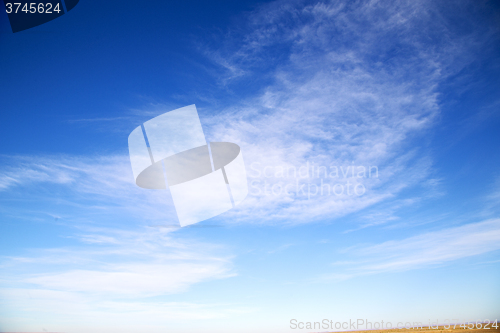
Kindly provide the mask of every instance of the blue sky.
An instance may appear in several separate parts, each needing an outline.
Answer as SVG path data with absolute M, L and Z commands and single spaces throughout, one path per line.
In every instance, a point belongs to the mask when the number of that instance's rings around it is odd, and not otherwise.
M 263 1 L 103 2 L 81 1 L 72 11 L 48 23 L 13 35 L 6 14 L 0 14 L 1 123 L 0 150 L 0 331 L 115 332 L 279 332 L 309 331 L 290 328 L 290 321 L 357 320 L 401 322 L 499 319 L 500 310 L 500 154 L 499 7 L 495 1 Z M 135 186 L 128 155 L 127 136 L 140 124 L 164 112 L 195 103 L 208 141 L 230 141 L 239 144 L 246 164 L 250 195 L 235 209 L 191 227 L 180 229 L 169 192 L 145 190 Z M 349 181 L 360 193 L 320 193 L 321 184 L 346 188 Z M 307 170 L 302 178 L 279 170 Z M 362 167 L 378 172 L 357 176 Z M 315 173 L 321 166 L 328 170 L 328 176 Z

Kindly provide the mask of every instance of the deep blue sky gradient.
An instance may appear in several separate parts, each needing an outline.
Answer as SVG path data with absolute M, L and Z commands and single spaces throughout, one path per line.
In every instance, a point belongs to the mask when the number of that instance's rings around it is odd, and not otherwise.
M 5 13 L 0 12 L 0 273 L 0 330 L 86 331 L 77 317 L 61 314 L 66 308 L 52 299 L 34 295 L 39 290 L 70 300 L 66 304 L 83 305 L 76 310 L 94 331 L 123 331 L 121 314 L 130 312 L 130 331 L 142 331 L 141 322 L 166 316 L 165 322 L 151 325 L 159 332 L 233 331 L 288 332 L 288 320 L 355 319 L 359 317 L 376 320 L 483 319 L 500 311 L 500 249 L 492 245 L 485 250 L 473 239 L 456 248 L 438 237 L 431 246 L 423 240 L 454 233 L 457 228 L 500 218 L 500 94 L 500 5 L 495 1 L 425 2 L 396 1 L 372 8 L 364 1 L 333 1 L 346 16 L 327 16 L 320 2 L 206 1 L 81 1 L 70 13 L 40 26 L 13 35 Z M 297 203 L 296 216 L 310 208 L 311 220 L 304 221 L 285 210 L 287 203 L 252 201 L 245 219 L 236 213 L 204 221 L 199 228 L 159 228 L 154 225 L 178 223 L 166 193 L 164 207 L 156 204 L 154 195 L 138 191 L 129 176 L 127 137 L 135 127 L 158 114 L 195 103 L 208 140 L 217 139 L 220 127 L 241 140 L 248 173 L 252 157 L 272 161 L 275 156 L 299 157 L 302 142 L 310 144 L 309 157 L 327 155 L 331 162 L 342 161 L 342 143 L 355 148 L 383 138 L 369 135 L 367 140 L 355 141 L 362 133 L 353 133 L 352 142 L 336 142 L 335 124 L 343 124 L 347 129 L 357 112 L 371 114 L 357 87 L 375 100 L 422 96 L 436 103 L 429 125 L 404 133 L 380 166 L 381 182 L 392 166 L 399 170 L 390 176 L 402 189 L 382 188 L 374 201 L 340 213 L 328 211 L 332 205 L 314 206 L 320 199 Z M 161 264 L 169 269 L 159 277 L 166 281 L 178 272 L 163 255 L 173 257 L 190 267 L 195 253 L 212 274 L 157 294 L 140 291 L 132 296 L 102 292 L 97 281 L 91 290 L 74 290 L 66 285 L 68 271 L 113 272 L 144 263 L 133 271 L 153 275 Z M 416 5 L 416 21 L 392 30 L 393 21 L 377 22 L 390 11 L 406 13 Z M 422 103 L 411 100 L 406 108 L 382 110 L 372 127 L 396 114 L 416 113 L 425 119 L 427 110 L 418 113 Z M 340 112 L 322 89 L 339 81 L 348 101 Z M 331 137 L 309 132 L 309 120 L 325 110 L 319 99 L 334 110 L 314 125 L 332 127 Z M 370 268 L 372 264 L 400 264 L 406 260 L 416 262 L 413 268 L 390 269 Z M 455 256 L 439 247 L 440 242 L 457 251 L 468 246 L 480 254 Z M 414 257 L 431 258 L 442 251 L 451 256 L 420 265 Z M 56 309 L 48 314 L 34 303 L 38 296 Z M 355 76 L 360 72 L 375 76 L 374 88 Z M 111 324 L 98 316 L 98 311 L 117 319 Z M 487 235 L 498 238 L 500 228 L 489 227 Z M 436 59 L 442 61 L 437 72 L 427 71 Z M 372 21 L 365 22 L 365 7 L 373 10 Z M 416 157 L 403 164 L 397 159 L 411 153 Z M 60 164 L 78 169 L 67 174 Z M 323 22 L 338 19 L 335 29 Z M 295 116 L 288 128 L 279 127 Z M 144 207 L 154 210 L 150 215 L 140 210 Z M 398 96 L 396 87 L 408 88 Z M 320 82 L 310 89 L 307 82 Z M 300 40 L 301 32 L 310 39 Z

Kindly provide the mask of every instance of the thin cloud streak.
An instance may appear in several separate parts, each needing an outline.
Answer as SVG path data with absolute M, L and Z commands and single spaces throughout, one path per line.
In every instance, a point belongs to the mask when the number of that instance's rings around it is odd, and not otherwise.
M 80 227 L 81 231 L 77 238 L 84 244 L 73 246 L 32 250 L 23 256 L 3 257 L 0 264 L 2 275 L 0 282 L 0 296 L 4 307 L 15 313 L 32 314 L 33 322 L 43 317 L 66 331 L 65 322 L 60 320 L 62 315 L 72 327 L 90 317 L 96 327 L 103 327 L 118 319 L 136 326 L 145 320 L 156 330 L 167 322 L 221 318 L 254 310 L 237 305 L 168 302 L 157 298 L 188 291 L 191 286 L 204 282 L 237 276 L 232 265 L 232 258 L 224 247 L 176 236 L 175 232 L 148 228 L 142 231 L 134 231 Z M 17 324 L 27 328 L 30 322 L 22 321 Z M 15 321 L 17 316 L 9 316 L 9 321 Z
M 210 279 L 217 279 L 235 276 L 231 269 L 231 256 L 216 254 L 222 250 L 216 245 L 177 238 L 169 232 L 148 229 L 142 232 L 99 229 L 91 233 L 87 232 L 79 237 L 81 241 L 91 245 L 68 248 L 60 248 L 37 250 L 37 255 L 10 257 L 4 258 L 2 265 L 6 282 L 10 271 L 22 272 L 11 283 L 17 282 L 27 285 L 62 291 L 81 292 L 99 295 L 112 295 L 122 297 L 147 297 L 185 291 L 193 284 Z
M 133 217 L 137 218 L 149 224 L 160 224 L 170 220 L 172 224 L 178 224 L 176 214 L 168 191 L 148 191 L 135 186 L 128 156 L 117 155 L 102 157 L 93 157 L 58 155 L 60 156 L 5 156 L 0 177 L 0 193 L 9 199 L 27 200 L 35 198 L 45 203 L 48 208 L 53 209 L 57 201 L 58 213 L 48 209 L 43 213 L 33 213 L 37 215 L 60 216 L 60 223 L 85 224 L 91 223 L 97 216 L 108 217 L 111 222 L 119 217 L 127 220 Z M 42 195 L 49 188 L 62 192 L 67 195 L 56 197 Z M 4 211 L 18 215 L 32 215 L 25 210 L 17 211 L 12 207 L 3 207 Z
M 318 281 L 343 280 L 359 276 L 392 272 L 399 272 L 437 266 L 458 260 L 491 252 L 500 250 L 500 218 L 483 221 L 426 233 L 400 240 L 392 240 L 376 245 L 355 247 L 345 250 L 345 254 L 354 258 L 354 260 L 334 264 L 343 266 L 343 270 L 319 277 Z

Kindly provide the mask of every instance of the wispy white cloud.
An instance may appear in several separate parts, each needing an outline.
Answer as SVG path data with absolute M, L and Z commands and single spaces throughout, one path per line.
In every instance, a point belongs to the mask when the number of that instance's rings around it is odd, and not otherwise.
M 378 166 L 381 175 L 376 179 L 350 179 L 366 187 L 366 194 L 359 197 L 346 195 L 305 197 L 264 195 L 255 191 L 238 213 L 232 212 L 234 219 L 259 221 L 265 223 L 271 220 L 298 223 L 340 216 L 363 209 L 381 201 L 393 199 L 404 189 L 418 185 L 428 186 L 434 178 L 432 158 L 425 152 L 427 135 L 440 117 L 438 86 L 473 60 L 472 48 L 486 39 L 473 33 L 459 34 L 449 27 L 444 11 L 429 1 L 377 2 L 371 1 L 306 3 L 298 1 L 278 1 L 263 6 L 242 23 L 233 35 L 225 36 L 225 47 L 210 52 L 219 64 L 223 58 L 225 68 L 233 68 L 229 74 L 227 86 L 239 84 L 244 80 L 259 80 L 260 75 L 270 82 L 257 96 L 247 98 L 238 105 L 232 105 L 210 118 L 209 139 L 236 142 L 243 146 L 243 154 L 248 166 L 254 165 L 278 167 L 300 167 L 309 163 L 318 166 L 348 166 L 353 165 Z M 294 183 L 297 179 L 253 176 L 262 191 L 264 181 L 277 188 Z M 435 181 L 433 192 L 442 193 Z M 320 185 L 320 178 L 306 182 Z M 431 48 L 428 39 L 434 40 Z
M 88 270 L 73 270 L 66 272 L 39 276 L 25 279 L 26 283 L 34 284 L 47 289 L 58 290 L 113 294 L 121 296 L 149 296 L 169 294 L 184 291 L 191 285 L 215 277 L 230 277 L 223 261 L 209 263 L 187 263 L 145 264 L 140 263 L 112 265 L 108 267 L 106 271 Z
M 171 230 L 146 229 L 142 231 L 131 231 L 111 229 L 82 228 L 78 238 L 84 243 L 78 246 L 38 249 L 29 251 L 23 256 L 2 257 L 1 266 L 0 295 L 3 307 L 16 314 L 7 314 L 1 325 L 7 325 L 19 316 L 29 316 L 34 321 L 43 317 L 45 321 L 64 329 L 66 321 L 73 327 L 90 317 L 95 327 L 104 327 L 116 320 L 123 320 L 135 327 L 140 327 L 145 319 L 153 327 L 177 320 L 204 319 L 218 318 L 253 311 L 240 305 L 167 302 L 160 297 L 187 291 L 192 285 L 217 279 L 226 279 L 236 275 L 232 267 L 232 258 L 225 249 L 217 245 L 179 237 Z M 19 321 L 16 327 L 29 327 L 30 322 Z M 61 322 L 61 316 L 67 319 Z
M 28 286 L 36 286 L 53 290 L 89 293 L 99 295 L 112 295 L 122 297 L 147 297 L 184 291 L 193 284 L 209 279 L 230 277 L 236 275 L 231 270 L 231 256 L 218 254 L 219 250 L 217 245 L 181 239 L 171 235 L 172 231 L 162 231 L 149 228 L 143 232 L 98 229 L 81 235 L 81 241 L 87 244 L 90 240 L 91 245 L 72 248 L 58 248 L 38 250 L 32 255 L 4 258 L 2 265 L 4 271 L 3 278 L 8 282 L 11 270 L 21 274 L 9 283 L 22 283 Z
M 91 223 L 98 218 L 109 217 L 109 221 L 119 219 L 138 218 L 145 223 L 172 221 L 171 224 L 178 224 L 173 205 L 167 191 L 151 191 L 140 188 L 135 185 L 128 156 L 115 155 L 90 157 L 52 155 L 54 156 L 4 156 L 0 174 L 0 194 L 4 194 L 4 199 L 17 198 L 21 200 L 31 200 L 36 199 L 41 202 L 45 202 L 47 208 L 41 208 L 38 212 L 31 213 L 24 208 L 17 212 L 15 207 L 4 206 L 1 210 L 8 214 L 23 216 L 56 216 L 60 223 L 78 222 L 83 223 Z M 56 197 L 43 195 L 49 188 L 65 194 Z
M 322 276 L 319 280 L 341 280 L 358 276 L 388 272 L 397 272 L 432 267 L 449 263 L 456 260 L 500 250 L 500 219 L 492 219 L 477 223 L 473 223 L 451 228 L 447 228 L 437 231 L 428 232 L 404 239 L 387 241 L 376 245 L 351 247 L 345 250 L 345 254 L 355 258 L 352 260 L 336 264 L 337 269 L 335 273 Z

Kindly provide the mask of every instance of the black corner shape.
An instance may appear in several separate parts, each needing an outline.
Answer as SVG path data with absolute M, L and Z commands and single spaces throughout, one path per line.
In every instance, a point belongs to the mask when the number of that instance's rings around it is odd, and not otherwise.
M 69 11 L 72 9 L 78 4 L 79 0 L 62 0 L 64 1 L 66 6 L 66 10 Z
M 5 7 L 10 23 L 12 30 L 14 33 L 35 27 L 45 23 L 65 14 L 68 11 L 74 8 L 80 0 L 56 0 L 34 1 L 4 0 Z

